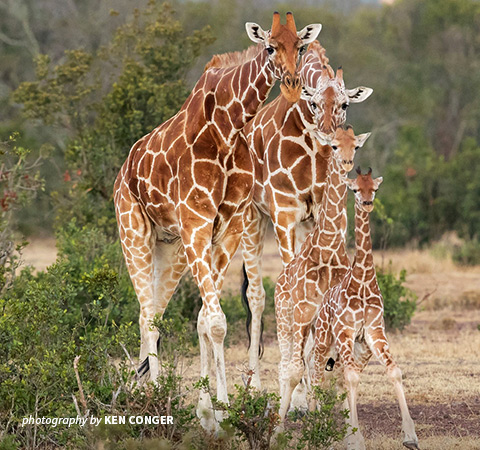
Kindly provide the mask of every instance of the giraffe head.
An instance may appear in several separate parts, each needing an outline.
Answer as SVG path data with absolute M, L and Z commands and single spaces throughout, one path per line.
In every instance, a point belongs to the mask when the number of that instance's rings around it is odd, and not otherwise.
M 328 145 L 332 147 L 333 151 L 333 155 L 337 162 L 346 172 L 350 172 L 354 166 L 353 161 L 356 151 L 363 146 L 365 142 L 372 133 L 366 133 L 355 136 L 353 129 L 350 125 L 345 129 L 338 127 L 334 133 L 328 134 L 319 131 L 316 133 L 319 140 L 322 145 Z
M 360 166 L 358 166 L 356 170 L 357 174 L 358 174 L 356 179 L 346 179 L 345 181 L 348 187 L 354 192 L 356 205 L 362 210 L 369 213 L 374 210 L 373 201 L 375 197 L 375 193 L 382 182 L 384 178 L 380 177 L 373 179 L 371 175 L 372 171 L 371 167 L 366 174 L 362 174 Z
M 315 40 L 322 28 L 321 24 L 312 24 L 305 27 L 301 31 L 297 32 L 292 12 L 287 13 L 287 21 L 285 26 L 280 23 L 280 13 L 274 12 L 272 26 L 270 31 L 264 31 L 258 24 L 250 22 L 246 23 L 247 34 L 253 42 L 259 43 L 263 44 L 268 55 L 268 64 L 274 75 L 279 80 L 281 80 L 281 91 L 284 97 L 290 102 L 296 102 L 300 99 L 301 91 L 301 82 L 297 70 L 300 52 L 304 50 L 305 46 Z
M 309 109 L 314 119 L 317 129 L 325 133 L 330 133 L 345 123 L 347 110 L 350 103 L 360 103 L 367 99 L 374 91 L 370 88 L 361 86 L 353 89 L 346 89 L 343 77 L 343 71 L 341 67 L 337 70 L 336 75 L 331 67 L 323 66 L 320 77 L 317 80 L 317 84 L 314 88 L 305 83 L 302 89 L 302 93 L 301 98 L 306 101 Z M 315 51 L 316 45 L 320 46 L 316 40 L 310 47 Z

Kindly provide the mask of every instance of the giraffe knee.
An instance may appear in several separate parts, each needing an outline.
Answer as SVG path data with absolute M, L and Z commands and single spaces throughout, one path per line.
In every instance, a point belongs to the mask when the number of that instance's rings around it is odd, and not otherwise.
M 210 321 L 210 336 L 213 342 L 219 344 L 223 342 L 226 335 L 227 328 L 226 319 L 224 314 L 213 317 Z
M 344 373 L 344 377 L 346 386 L 349 386 L 354 387 L 358 386 L 360 379 L 360 375 L 357 370 L 356 370 L 352 368 L 346 368 Z
M 288 376 L 289 382 L 291 387 L 294 388 L 299 384 L 303 376 L 304 370 L 303 365 L 293 364 L 289 367 L 288 372 Z
M 403 381 L 402 380 L 402 373 L 401 369 L 397 366 L 396 365 L 388 369 L 388 374 L 391 379 L 394 383 Z

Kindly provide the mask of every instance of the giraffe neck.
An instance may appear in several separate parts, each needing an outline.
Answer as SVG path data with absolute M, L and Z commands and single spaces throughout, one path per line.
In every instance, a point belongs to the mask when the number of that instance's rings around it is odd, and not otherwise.
M 331 148 L 327 160 L 328 164 L 326 186 L 323 195 L 318 219 L 314 237 L 319 240 L 324 238 L 333 239 L 339 237 L 345 240 L 347 223 L 346 210 L 347 188 L 342 179 L 348 174 L 339 165 L 333 155 Z
M 361 209 L 355 201 L 355 247 L 354 270 L 355 278 L 364 280 L 365 281 L 375 275 L 375 271 L 373 259 L 369 214 Z
M 263 48 L 256 57 L 240 66 L 237 67 L 233 74 L 231 86 L 235 89 L 234 96 L 243 104 L 245 111 L 245 115 L 237 114 L 236 121 L 240 122 L 241 128 L 256 114 L 258 110 L 265 102 L 276 80 L 275 76 L 268 58 L 268 54 Z M 240 81 L 236 81 L 238 76 Z M 235 124 L 238 129 L 239 127 Z
M 322 60 L 316 52 L 310 51 L 303 57 L 301 66 L 299 69 L 299 74 L 301 78 L 302 83 L 307 86 L 311 89 L 315 90 L 318 86 L 324 70 L 329 70 L 328 59 Z

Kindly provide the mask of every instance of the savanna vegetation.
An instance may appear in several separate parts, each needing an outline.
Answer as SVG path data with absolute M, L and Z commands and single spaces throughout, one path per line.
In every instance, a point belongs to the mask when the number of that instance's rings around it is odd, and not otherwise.
M 131 146 L 141 136 L 176 113 L 212 54 L 245 48 L 249 43 L 243 23 L 254 20 L 267 27 L 273 10 L 293 10 L 299 27 L 314 20 L 324 24 L 320 38 L 333 65 L 343 65 L 347 87 L 365 85 L 375 89 L 370 100 L 350 110 L 348 120 L 361 132 L 374 131 L 368 145 L 359 152 L 358 162 L 384 177 L 374 214 L 374 245 L 381 248 L 430 244 L 447 232 L 455 232 L 460 238 L 452 253 L 457 264 L 470 265 L 480 263 L 480 179 L 478 175 L 480 155 L 480 105 L 475 96 L 480 90 L 480 5 L 475 0 L 400 0 L 391 5 L 364 4 L 358 1 L 328 2 L 296 1 L 294 6 L 266 1 L 173 1 L 169 3 L 119 0 L 109 2 L 62 0 L 0 0 L 0 269 L 0 448 L 91 448 L 99 442 L 106 448 L 239 448 L 268 448 L 275 419 L 276 395 L 252 390 L 247 380 L 234 391 L 230 405 L 215 404 L 229 413 L 224 432 L 217 440 L 201 431 L 193 407 L 199 389 L 209 389 L 208 379 L 190 387 L 182 378 L 181 365 L 196 352 L 195 322 L 201 301 L 195 286 L 188 277 L 182 282 L 162 322 L 157 323 L 162 335 L 162 376 L 158 387 L 138 384 L 132 358 L 138 354 L 138 307 L 118 243 L 112 198 L 113 181 Z M 326 447 L 352 430 L 344 429 L 338 395 L 328 390 L 315 392 L 326 408 L 303 419 L 302 431 L 295 427 L 274 445 L 303 448 L 312 440 Z M 163 415 L 175 410 L 175 427 L 52 428 L 20 426 L 24 416 Z M 378 272 L 384 295 L 387 325 L 394 330 L 404 328 L 415 311 L 416 295 L 404 286 L 405 273 Z M 43 233 L 55 234 L 58 252 L 56 262 L 42 273 L 20 266 L 25 237 Z M 222 299 L 230 329 L 239 329 L 245 315 L 236 291 Z M 267 313 L 272 316 L 273 281 L 266 279 Z M 328 430 L 317 424 L 329 421 L 332 417 Z

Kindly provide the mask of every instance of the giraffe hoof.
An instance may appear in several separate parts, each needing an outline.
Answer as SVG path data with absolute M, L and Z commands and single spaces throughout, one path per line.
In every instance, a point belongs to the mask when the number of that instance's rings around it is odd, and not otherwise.
M 403 445 L 407 448 L 411 450 L 420 450 L 418 446 L 418 443 L 414 441 L 406 441 L 408 442 L 403 442 Z

